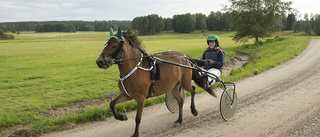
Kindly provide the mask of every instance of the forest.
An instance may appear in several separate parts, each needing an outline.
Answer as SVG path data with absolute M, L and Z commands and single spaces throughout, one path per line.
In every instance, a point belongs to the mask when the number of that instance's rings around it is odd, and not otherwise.
M 173 15 L 173 18 L 163 18 L 157 14 L 153 14 L 145 16 L 136 17 L 132 20 L 123 20 L 101 21 L 61 21 L 31 22 L 10 22 L 0 23 L 0 29 L 6 32 L 19 33 L 19 31 L 51 32 L 65 32 L 88 31 L 108 31 L 111 26 L 115 31 L 120 25 L 123 30 L 133 29 L 138 31 L 139 35 L 150 35 L 159 34 L 164 31 L 172 31 L 180 33 L 189 33 L 195 30 L 199 30 L 206 31 L 204 30 L 215 31 L 231 31 L 235 30 L 235 27 L 231 25 L 228 19 L 229 14 L 218 11 L 219 12 L 212 12 L 207 16 L 201 13 L 191 14 L 190 13 Z M 293 30 L 296 32 L 305 32 L 310 35 L 312 30 L 317 34 L 320 35 L 320 27 L 316 27 L 320 19 L 319 15 L 312 15 L 305 14 L 303 18 L 292 13 L 282 16 L 283 30 Z
M 66 32 L 87 31 L 109 31 L 110 27 L 116 28 L 120 26 L 125 30 L 129 29 L 131 25 L 131 21 L 127 20 L 121 21 L 111 20 L 113 21 L 56 21 L 36 22 L 14 22 L 0 23 L 0 29 L 4 31 L 5 32 L 11 32 L 15 33 L 19 31 L 26 31 L 45 32 Z

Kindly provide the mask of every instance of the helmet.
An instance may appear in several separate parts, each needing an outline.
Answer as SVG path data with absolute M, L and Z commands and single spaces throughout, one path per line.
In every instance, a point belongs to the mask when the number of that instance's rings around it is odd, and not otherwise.
M 218 46 L 219 46 L 220 42 L 219 37 L 216 35 L 209 35 L 207 39 L 207 43 L 209 43 L 209 41 L 216 41 Z

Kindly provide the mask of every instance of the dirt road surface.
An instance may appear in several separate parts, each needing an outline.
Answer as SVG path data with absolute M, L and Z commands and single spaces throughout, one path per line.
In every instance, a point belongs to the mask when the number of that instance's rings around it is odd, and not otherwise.
M 239 101 L 238 110 L 233 120 L 229 122 L 225 122 L 221 117 L 219 111 L 219 99 L 211 97 L 208 93 L 197 94 L 195 98 L 195 104 L 199 114 L 196 118 L 191 114 L 190 105 L 190 97 L 186 97 L 183 120 L 181 127 L 173 127 L 173 122 L 178 118 L 178 114 L 173 114 L 168 111 L 164 103 L 149 107 L 144 109 L 142 120 L 140 127 L 140 137 L 203 137 L 226 136 L 282 136 L 320 136 L 320 54 L 320 40 L 315 39 L 311 41 L 308 47 L 302 54 L 291 60 L 259 75 L 244 79 L 236 82 Z M 89 123 L 70 130 L 42 135 L 46 137 L 127 137 L 133 135 L 135 124 L 135 112 L 127 113 L 129 121 L 118 121 L 113 118 L 109 118 L 105 121 Z M 214 90 L 219 94 L 223 93 L 221 89 Z

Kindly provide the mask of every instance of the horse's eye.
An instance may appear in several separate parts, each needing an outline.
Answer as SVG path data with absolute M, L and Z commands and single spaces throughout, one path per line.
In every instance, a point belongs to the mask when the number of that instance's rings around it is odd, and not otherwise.
M 113 45 L 112 48 L 117 48 L 117 45 Z

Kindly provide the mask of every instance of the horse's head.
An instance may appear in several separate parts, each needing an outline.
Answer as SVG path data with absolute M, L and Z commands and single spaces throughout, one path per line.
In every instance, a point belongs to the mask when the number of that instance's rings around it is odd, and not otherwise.
M 97 64 L 99 68 L 103 68 L 106 69 L 108 68 L 115 63 L 117 63 L 116 60 L 117 58 L 121 58 L 120 52 L 121 53 L 122 53 L 124 41 L 124 36 L 123 38 L 122 34 L 120 26 L 116 35 L 115 36 L 111 27 L 110 30 L 110 36 L 111 36 L 107 43 L 105 44 L 105 48 L 103 49 L 101 54 L 97 60 L 96 61 Z

